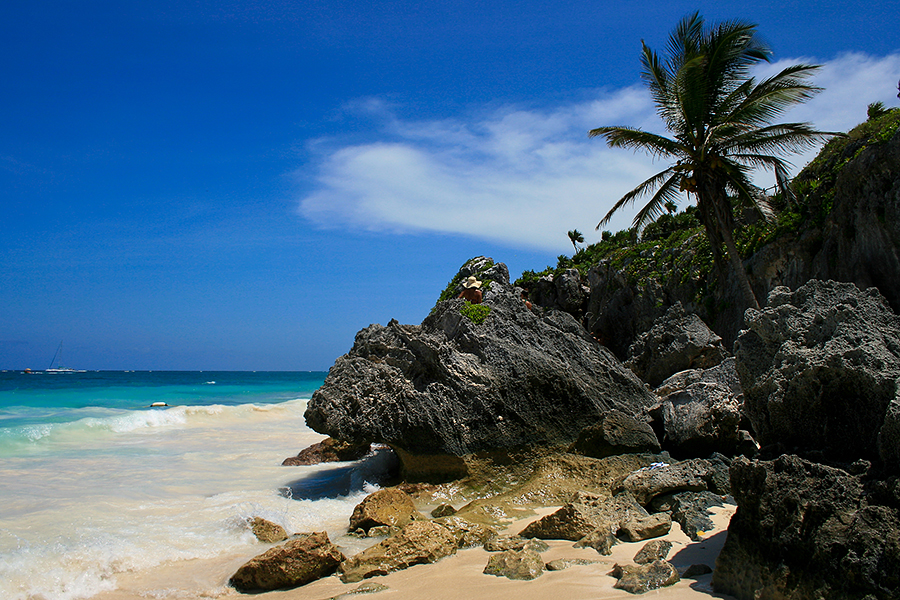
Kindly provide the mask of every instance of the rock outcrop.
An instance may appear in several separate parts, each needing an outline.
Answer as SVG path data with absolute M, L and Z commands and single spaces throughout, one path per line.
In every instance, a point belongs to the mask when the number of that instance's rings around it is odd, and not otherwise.
M 661 397 L 659 408 L 651 411 L 661 421 L 664 432 L 663 444 L 668 451 L 682 458 L 708 456 L 714 452 L 733 453 L 743 451 L 746 438 L 741 435 L 743 396 L 736 369 L 735 358 L 727 358 L 714 367 L 704 370 L 696 369 L 683 371 L 666 379 L 656 391 Z
M 862 292 L 852 284 L 813 280 L 793 292 L 785 288 L 777 288 L 769 295 L 767 307 L 760 311 L 748 310 L 746 314 L 747 329 L 741 333 L 735 345 L 738 372 L 744 392 L 745 410 L 762 445 L 778 444 L 789 451 L 836 461 L 852 462 L 858 459 L 880 460 L 888 469 L 900 470 L 900 318 L 892 312 L 882 295 L 874 287 Z
M 677 302 L 656 320 L 650 330 L 639 336 L 629 349 L 629 358 L 624 364 L 653 388 L 660 385 L 663 381 L 676 373 L 689 369 L 708 369 L 717 365 L 728 356 L 721 337 L 714 332 L 695 314 L 685 312 L 681 302 Z
M 615 455 L 637 453 L 657 453 L 662 449 L 651 426 L 645 421 L 617 410 L 611 410 L 600 418 L 598 422 L 583 429 L 569 451 L 596 458 L 603 458 Z
M 740 457 L 732 464 L 732 488 L 739 507 L 730 524 L 724 547 L 717 561 L 713 576 L 714 589 L 740 599 L 775 598 L 790 600 L 817 598 L 840 600 L 886 600 L 900 597 L 900 490 L 896 478 L 878 481 L 785 454 L 774 461 L 750 461 Z
M 614 565 L 613 574 L 618 580 L 614 587 L 635 594 L 641 594 L 677 583 L 680 579 L 677 571 L 671 563 L 660 559 L 647 564 L 639 565 Z
M 493 280 L 485 292 L 483 303 L 475 308 L 456 298 L 438 303 L 419 327 L 391 321 L 387 326 L 372 325 L 360 331 L 350 352 L 336 360 L 323 385 L 313 394 L 305 414 L 309 427 L 335 438 L 356 443 L 377 442 L 388 444 L 397 450 L 408 476 L 414 455 L 460 457 L 477 453 L 532 447 L 566 447 L 576 440 L 580 432 L 612 409 L 639 416 L 656 399 L 632 373 L 621 366 L 612 354 L 590 337 L 582 326 L 565 312 L 550 310 L 539 314 L 528 309 L 515 289 L 503 280 Z M 448 459 L 445 470 L 461 474 L 459 464 Z M 436 457 L 430 464 L 440 466 Z
M 255 593 L 300 586 L 335 572 L 345 557 L 330 541 L 326 532 L 317 532 L 298 536 L 255 557 L 243 565 L 229 580 L 229 584 L 240 592 Z

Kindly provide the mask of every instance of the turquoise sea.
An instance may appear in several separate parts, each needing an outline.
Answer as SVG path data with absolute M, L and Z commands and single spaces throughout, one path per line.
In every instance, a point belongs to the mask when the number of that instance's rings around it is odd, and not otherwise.
M 242 561 L 264 550 L 248 530 L 245 520 L 257 515 L 282 524 L 289 531 L 327 530 L 333 539 L 352 546 L 354 540 L 343 537 L 352 507 L 375 488 L 390 458 L 378 451 L 359 462 L 301 467 L 282 467 L 281 460 L 324 438 L 306 427 L 303 415 L 307 401 L 324 380 L 325 372 L 143 372 L 25 373 L 0 371 L 0 598 L 12 600 L 65 600 L 98 597 L 117 589 L 148 597 L 169 598 L 215 597 L 229 594 L 226 576 L 208 568 L 177 581 L 143 576 L 154 571 L 184 569 L 210 560 L 218 564 Z

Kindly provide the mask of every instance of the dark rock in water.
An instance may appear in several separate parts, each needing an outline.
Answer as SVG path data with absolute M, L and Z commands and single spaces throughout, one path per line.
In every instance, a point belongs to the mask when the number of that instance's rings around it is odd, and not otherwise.
M 669 512 L 673 521 L 678 522 L 683 532 L 694 541 L 702 540 L 702 533 L 712 530 L 714 525 L 710 517 L 710 508 L 714 506 L 724 506 L 722 497 L 709 491 L 701 492 L 683 492 L 675 494 L 669 494 L 658 496 L 650 503 L 653 510 Z
M 618 580 L 614 587 L 635 594 L 641 594 L 677 583 L 680 579 L 676 569 L 668 562 L 664 560 L 657 560 L 649 564 L 641 565 L 615 565 L 612 573 Z
M 599 422 L 582 430 L 577 439 L 569 450 L 575 453 L 597 458 L 629 453 L 658 453 L 661 448 L 653 429 L 647 422 L 621 412 L 617 410 L 611 410 L 600 418 Z
M 617 535 L 626 541 L 635 542 L 663 536 L 670 532 L 672 524 L 672 517 L 666 513 L 654 513 L 654 514 L 640 517 L 636 516 L 622 523 Z
M 286 540 L 288 537 L 286 530 L 281 526 L 260 517 L 255 517 L 248 522 L 252 531 L 257 539 L 264 543 L 277 543 Z
M 708 369 L 718 364 L 728 356 L 721 337 L 712 331 L 696 314 L 686 313 L 681 303 L 677 302 L 655 321 L 651 329 L 637 338 L 629 350 L 629 358 L 624 364 L 651 386 L 655 387 L 674 374 L 687 369 Z
M 712 582 L 716 591 L 730 594 L 740 599 L 773 598 L 796 600 L 815 598 L 850 600 L 872 599 L 883 600 L 900 598 L 900 487 L 894 477 L 884 481 L 873 480 L 851 475 L 842 470 L 810 462 L 793 455 L 785 455 L 773 461 L 750 461 L 740 457 L 732 464 L 732 488 L 739 507 L 731 521 L 724 547 L 717 560 Z
M 433 563 L 442 558 L 455 553 L 458 548 L 458 540 L 447 528 L 430 521 L 416 521 L 404 527 L 401 532 L 379 543 L 340 563 L 341 580 L 345 583 L 356 582 L 366 578 L 382 575 L 418 564 Z
M 659 495 L 682 491 L 702 491 L 707 490 L 715 472 L 715 470 L 709 461 L 702 459 L 691 459 L 671 464 L 657 463 L 629 474 L 616 489 L 624 490 L 630 492 L 641 505 L 647 506 L 654 497 Z
M 509 550 L 494 554 L 490 558 L 483 572 L 486 574 L 506 577 L 513 580 L 532 580 L 542 575 L 544 568 L 543 560 L 537 552 L 529 549 Z
M 742 414 L 743 396 L 737 375 L 735 358 L 728 358 L 710 369 L 684 371 L 669 378 L 657 389 L 657 394 L 663 393 L 659 411 L 665 433 L 664 444 L 667 450 L 681 457 L 704 457 L 715 451 L 734 453 L 742 441 L 739 432 Z
M 244 593 L 256 593 L 300 586 L 333 573 L 344 558 L 340 552 L 330 541 L 325 531 L 298 536 L 279 546 L 274 547 L 244 564 L 229 580 L 229 585 Z
M 430 513 L 433 518 L 438 518 L 450 516 L 454 515 L 457 512 L 455 508 L 449 504 L 443 503 L 438 506 L 434 509 Z
M 402 325 L 392 320 L 387 326 L 371 325 L 358 333 L 351 352 L 337 359 L 323 385 L 313 394 L 305 414 L 308 425 L 315 430 L 354 443 L 383 442 L 397 449 L 405 468 L 414 455 L 461 457 L 479 452 L 503 451 L 526 447 L 569 447 L 580 431 L 613 409 L 638 416 L 656 400 L 651 393 L 603 347 L 596 343 L 570 314 L 552 310 L 539 314 L 528 309 L 508 281 L 492 281 L 483 298 L 484 321 L 476 325 L 477 315 L 466 316 L 464 301 L 455 299 L 439 302 L 420 326 Z
M 365 443 L 354 444 L 327 438 L 326 439 L 310 446 L 301 451 L 297 456 L 287 458 L 282 462 L 282 466 L 298 466 L 313 465 L 325 462 L 332 462 L 353 461 L 361 459 L 371 451 L 371 444 Z
M 897 472 L 900 466 L 900 317 L 894 314 L 876 288 L 860 291 L 852 284 L 812 280 L 794 292 L 778 287 L 769 294 L 767 307 L 763 311 L 748 310 L 745 317 L 748 329 L 742 332 L 735 345 L 737 368 L 745 395 L 745 408 L 762 446 L 779 443 L 789 450 L 806 455 L 820 455 L 831 461 L 850 462 L 859 459 L 881 459 L 886 468 Z
M 425 519 L 416 509 L 411 498 L 405 493 L 395 488 L 385 488 L 371 494 L 355 507 L 350 519 L 350 530 L 361 529 L 367 531 L 372 527 L 381 526 L 397 526 L 401 527 L 416 519 Z
M 647 564 L 659 559 L 665 559 L 672 547 L 672 543 L 667 540 L 654 540 L 645 544 L 633 559 L 636 564 Z

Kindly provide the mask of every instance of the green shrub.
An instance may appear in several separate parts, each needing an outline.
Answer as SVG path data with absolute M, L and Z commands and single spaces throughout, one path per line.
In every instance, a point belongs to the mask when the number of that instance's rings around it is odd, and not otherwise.
M 473 324 L 478 325 L 482 324 L 488 316 L 491 311 L 489 306 L 482 304 L 473 304 L 467 300 L 459 311 L 463 316 L 467 317 Z

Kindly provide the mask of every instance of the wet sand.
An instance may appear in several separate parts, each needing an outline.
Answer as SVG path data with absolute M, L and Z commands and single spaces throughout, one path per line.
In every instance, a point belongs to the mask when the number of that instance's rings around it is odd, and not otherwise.
M 97 595 L 95 600 L 144 600 L 148 598 L 172 600 L 211 598 L 244 598 L 258 600 L 324 600 L 346 594 L 367 583 L 378 583 L 390 588 L 376 593 L 351 595 L 346 598 L 366 598 L 392 600 L 492 600 L 496 599 L 539 600 L 554 598 L 569 600 L 597 600 L 635 598 L 633 594 L 613 588 L 616 580 L 609 574 L 615 562 L 628 563 L 646 542 L 622 543 L 614 546 L 612 556 L 603 556 L 592 549 L 575 549 L 570 541 L 549 541 L 550 550 L 541 554 L 545 562 L 557 559 L 582 559 L 598 561 L 594 564 L 573 566 L 561 571 L 545 571 L 543 575 L 533 581 L 518 581 L 482 574 L 490 554 L 481 548 L 463 550 L 434 564 L 420 565 L 384 576 L 372 578 L 360 583 L 344 584 L 334 575 L 299 588 L 254 595 L 243 595 L 224 585 L 230 575 L 245 561 L 246 557 L 179 563 L 139 575 L 118 576 L 119 589 Z M 713 567 L 727 535 L 726 529 L 735 506 L 714 509 L 714 528 L 699 542 L 692 542 L 676 523 L 665 539 L 672 541 L 673 547 L 667 558 L 681 571 L 693 564 L 703 563 Z M 733 597 L 712 592 L 709 574 L 693 579 L 683 579 L 673 586 L 649 592 L 640 597 L 670 600 L 729 599 Z M 551 512 L 556 508 L 545 508 L 534 517 L 513 522 L 507 533 L 516 533 L 531 521 Z

